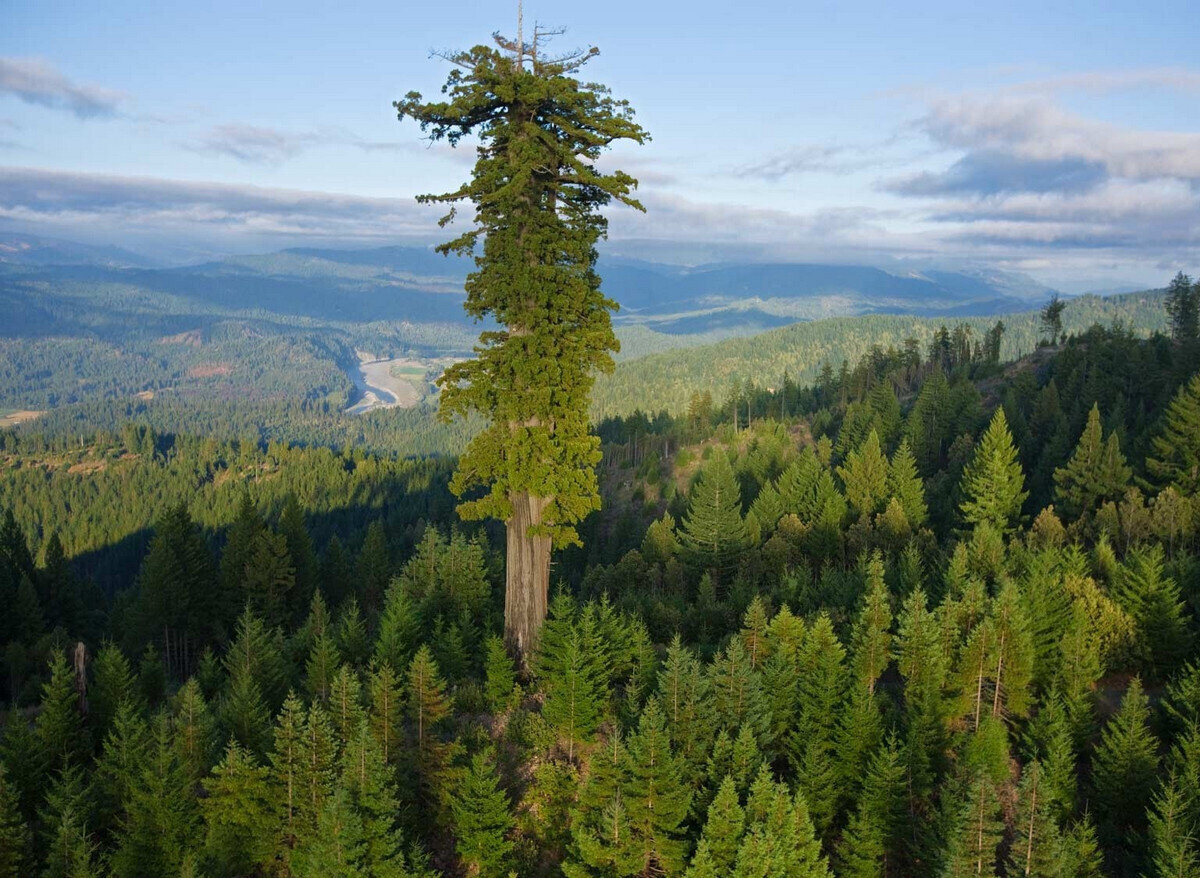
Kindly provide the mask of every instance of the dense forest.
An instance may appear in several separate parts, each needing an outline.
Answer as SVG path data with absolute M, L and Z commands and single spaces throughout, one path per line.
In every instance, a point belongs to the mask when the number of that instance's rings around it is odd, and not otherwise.
M 581 545 L 555 554 L 555 597 L 527 671 L 515 665 L 501 640 L 503 542 L 497 529 L 457 524 L 447 486 L 452 462 L 160 432 L 134 422 L 103 432 L 41 435 L 29 428 L 0 435 L 0 583 L 4 718 L 0 749 L 0 876 L 550 875 L 583 876 L 1195 876 L 1200 873 L 1200 508 L 1200 289 L 1177 277 L 1148 339 L 1124 325 L 1080 327 L 1049 306 L 1022 336 L 1005 321 L 876 339 L 847 364 L 823 355 L 810 374 L 687 386 L 670 414 L 623 413 L 600 422 L 602 509 L 580 523 Z

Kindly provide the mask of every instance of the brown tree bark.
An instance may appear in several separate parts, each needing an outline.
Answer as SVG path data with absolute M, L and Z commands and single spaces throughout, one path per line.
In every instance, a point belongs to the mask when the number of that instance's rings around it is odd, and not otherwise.
M 533 496 L 527 492 L 514 492 L 510 496 L 513 512 L 512 517 L 506 521 L 507 537 L 506 587 L 505 600 L 505 636 L 508 646 L 516 655 L 523 666 L 527 666 L 539 631 L 547 612 L 551 540 L 549 536 L 531 535 L 528 528 L 541 524 L 550 499 Z

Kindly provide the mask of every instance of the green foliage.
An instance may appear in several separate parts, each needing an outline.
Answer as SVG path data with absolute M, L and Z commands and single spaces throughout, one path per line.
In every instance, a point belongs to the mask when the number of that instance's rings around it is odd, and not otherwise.
M 473 756 L 469 767 L 454 798 L 453 805 L 457 853 L 468 875 L 505 875 L 510 862 L 513 845 L 507 836 L 512 831 L 514 823 L 508 799 L 499 787 L 492 760 L 483 752 Z
M 695 564 L 719 577 L 727 576 L 737 564 L 747 544 L 746 528 L 742 513 L 740 494 L 732 469 L 724 454 L 715 454 L 705 468 L 689 499 L 688 510 L 680 524 L 679 537 L 681 545 Z
M 983 435 L 971 461 L 963 473 L 961 514 L 966 523 L 973 526 L 987 524 L 1004 534 L 1011 530 L 1020 514 L 1021 507 L 1028 495 L 1024 490 L 1024 475 L 1009 432 L 1003 408 L 998 408 L 988 428 Z
M 1147 470 L 1161 486 L 1172 485 L 1188 496 L 1195 495 L 1200 488 L 1200 374 L 1195 374 L 1175 395 L 1163 416 L 1159 435 L 1152 440 L 1153 455 L 1146 459 Z
M 460 463 L 454 486 L 461 491 L 480 483 L 488 488 L 485 497 L 466 501 L 460 509 L 465 516 L 510 519 L 514 494 L 547 499 L 543 521 L 533 522 L 561 546 L 576 540 L 573 524 L 600 504 L 594 468 L 599 459 L 598 440 L 589 434 L 587 400 L 595 370 L 612 371 L 611 352 L 619 349 L 608 314 L 616 305 L 600 293 L 595 246 L 607 227 L 599 211 L 613 199 L 640 208 L 630 193 L 637 182 L 624 172 L 603 173 L 594 164 L 607 147 L 618 140 L 646 141 L 648 135 L 634 123 L 628 103 L 612 99 L 603 86 L 581 83 L 572 76 L 592 56 L 591 52 L 556 61 L 532 59 L 528 68 L 520 57 L 525 49 L 499 40 L 500 50 L 480 46 L 452 57 L 457 66 L 446 83 L 447 101 L 427 103 L 415 91 L 395 104 L 401 118 L 412 118 L 434 137 L 454 144 L 471 132 L 502 147 L 480 153 L 471 181 L 448 195 L 422 197 L 426 201 L 449 203 L 467 200 L 475 206 L 475 227 L 439 248 L 444 253 L 469 254 L 482 239 L 482 253 L 466 283 L 466 312 L 476 319 L 493 316 L 503 329 L 483 333 L 474 359 L 451 365 L 439 380 L 442 416 L 480 412 L 490 425 L 472 441 Z
M 1101 837 L 1110 853 L 1112 864 L 1123 871 L 1142 867 L 1145 850 L 1143 835 L 1146 825 L 1146 815 L 1157 782 L 1158 744 L 1150 728 L 1149 706 L 1139 678 L 1134 678 L 1125 694 L 1119 711 L 1104 728 L 1094 759 L 1093 784 L 1095 792 L 1095 806 Z
M 207 831 L 205 846 L 207 855 L 218 872 L 225 874 L 249 874 L 272 860 L 275 846 L 275 826 L 268 769 L 257 764 L 247 751 L 231 741 L 223 758 L 213 770 L 213 776 L 203 784 L 208 796 L 203 800 L 202 809 Z

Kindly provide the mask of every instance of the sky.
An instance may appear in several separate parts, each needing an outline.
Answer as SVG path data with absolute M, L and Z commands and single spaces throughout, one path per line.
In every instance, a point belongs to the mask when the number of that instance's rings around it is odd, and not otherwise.
M 608 252 L 689 264 L 736 259 L 873 264 L 899 271 L 935 266 L 1021 271 L 1069 292 L 1162 285 L 1178 270 L 1200 272 L 1200 13 L 1192 2 L 828 2 L 621 0 L 583 4 L 527 0 L 524 21 L 566 30 L 552 45 L 562 51 L 594 45 L 602 51 L 583 72 L 629 100 L 654 140 L 642 146 L 618 146 L 602 163 L 637 176 L 646 213 L 613 207 Z M 391 102 L 411 90 L 436 95 L 450 67 L 434 53 L 466 48 L 516 30 L 515 2 L 384 3 L 373 0 L 232 2 L 0 0 L 0 228 L 127 247 L 174 260 L 293 246 L 370 246 L 441 241 L 437 209 L 417 206 L 414 195 L 453 189 L 469 174 L 474 149 L 427 143 L 414 123 L 398 121 Z

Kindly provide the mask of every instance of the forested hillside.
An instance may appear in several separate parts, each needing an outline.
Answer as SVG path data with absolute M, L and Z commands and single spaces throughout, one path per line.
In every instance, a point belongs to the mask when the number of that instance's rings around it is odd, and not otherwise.
M 660 399 L 677 414 L 615 416 L 600 423 L 602 508 L 580 525 L 581 546 L 555 555 L 556 596 L 527 673 L 519 672 L 501 643 L 500 535 L 456 524 L 446 487 L 450 464 L 158 434 L 138 426 L 75 438 L 6 432 L 0 457 L 0 593 L 6 714 L 0 750 L 0 875 L 222 875 L 819 876 L 1194 876 L 1200 868 L 1200 480 L 1200 348 L 1195 289 L 1174 286 L 1169 312 L 1152 296 L 1121 300 L 1126 326 L 1169 326 L 1170 336 L 1096 326 L 1095 302 L 1070 303 L 1051 344 L 1032 317 L 925 335 L 912 319 L 868 318 L 785 382 L 764 364 L 790 365 L 804 324 L 730 353 L 728 361 L 764 366 Z
M 761 386 L 781 387 L 786 375 L 792 382 L 807 383 L 816 380 L 824 366 L 837 370 L 844 361 L 853 364 L 874 350 L 902 349 L 911 338 L 923 349 L 940 328 L 968 327 L 970 345 L 983 344 L 985 334 L 998 320 L 1004 324 L 1000 356 L 1007 360 L 1033 351 L 1041 337 L 1037 309 L 984 318 L 978 317 L 947 320 L 911 316 L 873 315 L 799 323 L 746 338 L 736 338 L 701 347 L 649 355 L 621 364 L 613 375 L 600 378 L 593 396 L 593 411 L 597 417 L 628 414 L 634 411 L 684 413 L 694 392 L 707 392 L 717 399 L 729 397 L 732 388 L 751 380 Z M 1167 328 L 1161 293 L 1148 292 L 1109 297 L 1086 296 L 1067 301 L 1063 317 L 1065 331 L 1078 333 L 1096 324 L 1107 326 L 1117 323 L 1142 336 Z

